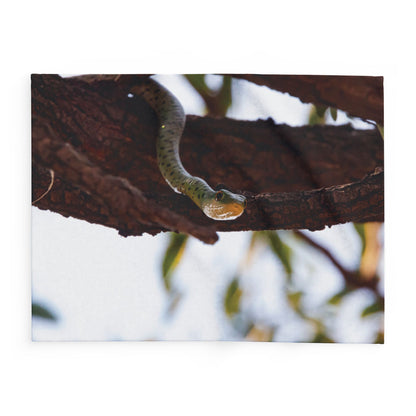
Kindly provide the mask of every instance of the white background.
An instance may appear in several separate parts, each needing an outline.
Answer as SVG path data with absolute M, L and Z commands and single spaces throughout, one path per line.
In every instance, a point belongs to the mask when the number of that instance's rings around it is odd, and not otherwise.
M 414 296 L 414 198 L 412 190 L 414 179 L 414 108 L 413 15 L 407 3 L 398 1 L 388 8 L 381 3 L 292 2 L 285 6 L 254 2 L 245 10 L 241 3 L 227 6 L 225 2 L 194 3 L 172 2 L 165 4 L 152 3 L 151 7 L 125 2 L 73 2 L 64 4 L 38 1 L 33 3 L 17 2 L 3 6 L 1 32 L 3 61 L 1 71 L 1 171 L 3 200 L 1 217 L 3 234 L 1 292 L 1 413 L 9 415 L 30 414 L 34 415 L 195 414 L 260 414 L 271 411 L 287 414 L 413 414 L 416 410 L 413 398 L 415 365 Z M 339 345 L 174 343 L 30 343 L 30 72 L 69 73 L 122 73 L 155 72 L 184 73 L 229 72 L 377 75 L 385 75 L 386 199 L 386 345 Z

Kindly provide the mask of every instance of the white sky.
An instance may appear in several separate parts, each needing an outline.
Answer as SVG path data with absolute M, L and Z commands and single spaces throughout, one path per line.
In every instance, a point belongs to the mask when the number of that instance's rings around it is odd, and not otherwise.
M 172 315 L 167 314 L 168 298 L 161 278 L 160 267 L 167 240 L 167 235 L 122 238 L 115 230 L 32 208 L 33 267 L 32 272 L 33 299 L 51 309 L 60 318 L 56 324 L 39 319 L 34 320 L 32 330 L 33 340 L 145 340 L 149 339 L 188 340 L 234 340 L 239 338 L 225 317 L 222 306 L 224 291 L 245 256 L 249 241 L 249 233 L 221 233 L 219 242 L 213 246 L 205 245 L 194 239 L 189 240 L 183 259 L 174 276 L 174 284 L 182 294 L 182 300 Z M 258 254 L 250 268 L 246 269 L 241 277 L 245 290 L 244 304 L 259 322 L 279 325 L 276 341 L 302 341 L 311 337 L 311 330 L 291 312 L 282 296 L 283 270 L 271 253 L 264 251 Z M 233 105 L 227 116 L 242 119 L 272 118 L 279 123 L 302 125 L 307 121 L 310 106 L 303 104 L 296 98 L 239 80 L 241 87 L 233 97 Z M 341 279 L 334 277 L 336 271 L 315 252 L 296 244 L 295 277 L 308 291 L 304 304 L 313 312 L 318 311 L 326 299 L 341 288 Z M 333 318 L 333 326 L 337 328 L 335 335 L 337 341 L 362 342 L 370 341 L 380 324 L 378 318 L 359 319 L 359 313 L 372 299 L 367 293 L 361 293 L 343 304 L 339 314 Z M 346 267 L 356 267 L 360 252 L 360 243 L 351 225 L 348 224 L 313 233 L 313 238 L 330 248 Z M 203 101 L 188 83 L 177 76 L 156 76 L 181 100 L 187 113 L 203 115 Z M 337 123 L 347 122 L 346 116 L 339 111 Z M 371 128 L 367 123 L 355 121 L 356 127 Z M 217 77 L 212 76 L 208 81 L 215 84 Z

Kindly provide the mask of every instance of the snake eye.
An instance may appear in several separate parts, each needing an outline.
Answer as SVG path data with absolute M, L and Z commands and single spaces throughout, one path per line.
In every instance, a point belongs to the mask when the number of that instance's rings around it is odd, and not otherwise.
M 224 195 L 224 192 L 220 191 L 218 191 L 215 196 L 215 200 L 217 201 L 221 201 Z

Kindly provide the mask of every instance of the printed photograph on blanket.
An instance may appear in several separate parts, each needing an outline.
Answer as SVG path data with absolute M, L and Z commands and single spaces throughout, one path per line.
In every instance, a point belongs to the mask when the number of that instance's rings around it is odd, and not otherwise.
M 32 341 L 221 341 L 384 344 L 384 131 L 383 76 L 283 75 L 238 74 L 139 75 L 133 74 L 79 75 L 31 74 L 32 123 Z

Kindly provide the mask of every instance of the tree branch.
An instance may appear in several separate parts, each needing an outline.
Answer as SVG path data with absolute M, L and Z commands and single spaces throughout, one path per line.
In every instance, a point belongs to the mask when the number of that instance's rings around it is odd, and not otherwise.
M 215 222 L 216 231 L 234 231 L 290 229 L 307 229 L 312 231 L 320 230 L 325 227 L 348 222 L 384 221 L 384 172 L 383 168 L 377 168 L 374 172 L 366 176 L 361 180 L 348 184 L 325 187 L 313 190 L 277 193 L 251 194 L 247 192 L 241 192 L 247 197 L 248 203 L 244 214 L 234 221 L 220 222 Z M 190 209 L 187 199 L 170 195 L 161 195 L 160 199 L 164 206 L 171 207 L 177 212 L 189 216 L 199 224 L 207 224 L 211 221 L 199 215 L 198 209 Z
M 338 108 L 345 111 L 352 116 L 372 120 L 381 125 L 384 123 L 383 110 L 383 77 L 357 76 L 338 76 L 294 75 L 268 75 L 246 74 L 232 74 L 233 77 L 244 79 L 259 85 L 264 85 L 279 91 L 288 93 L 293 96 L 298 97 L 302 102 L 331 107 Z
M 218 237 L 213 227 L 195 224 L 184 216 L 179 215 L 171 210 L 145 198 L 142 192 L 130 184 L 128 180 L 104 173 L 100 168 L 94 165 L 83 155 L 78 153 L 71 145 L 60 140 L 50 128 L 48 133 L 38 134 L 44 138 L 34 141 L 34 151 L 35 159 L 38 163 L 51 169 L 67 181 L 76 186 L 87 194 L 91 195 L 108 210 L 108 217 L 119 221 L 118 228 L 134 229 L 137 222 L 146 227 L 152 228 L 156 227 L 189 234 L 207 243 L 212 244 L 217 241 Z
M 383 142 L 377 130 L 355 130 L 350 126 L 307 126 L 294 128 L 283 125 L 275 125 L 271 120 L 245 121 L 189 116 L 181 145 L 181 155 L 184 165 L 192 174 L 203 177 L 213 186 L 224 182 L 231 190 L 242 191 L 249 199 L 248 211 L 236 221 L 216 222 L 205 217 L 188 198 L 174 193 L 167 185 L 157 168 L 155 144 L 157 121 L 151 109 L 143 100 L 126 96 L 131 86 L 140 82 L 141 76 L 93 76 L 65 79 L 52 75 L 32 75 L 33 201 L 43 194 L 50 183 L 49 168 L 57 173 L 51 191 L 36 203 L 38 207 L 115 228 L 123 235 L 141 235 L 144 231 L 151 234 L 174 229 L 198 236 L 205 241 L 212 242 L 213 230 L 226 231 L 290 228 L 320 229 L 327 225 L 348 221 L 383 220 L 383 175 L 380 170 L 369 176 L 378 167 L 383 166 Z M 65 149 L 76 157 L 73 162 L 82 161 L 85 177 L 74 168 L 69 175 L 69 166 L 62 167 L 65 161 L 57 153 Z M 103 181 L 99 192 L 94 184 L 98 177 Z M 136 204 L 135 200 L 141 200 L 140 208 L 129 206 Z M 124 195 L 121 203 L 118 198 L 120 191 Z M 172 216 L 176 212 L 182 219 Z
M 326 256 L 331 263 L 336 267 L 343 277 L 347 285 L 354 288 L 368 288 L 381 298 L 382 297 L 378 294 L 377 287 L 379 282 L 379 278 L 375 276 L 371 279 L 365 278 L 358 273 L 348 270 L 337 260 L 335 258 L 328 249 L 322 246 L 312 239 L 307 235 L 301 231 L 295 230 L 295 235 L 303 240 Z

